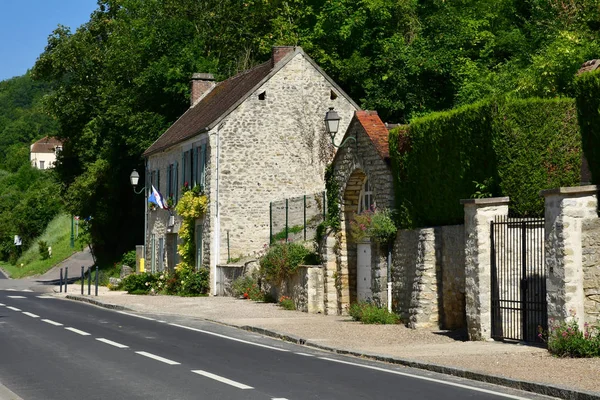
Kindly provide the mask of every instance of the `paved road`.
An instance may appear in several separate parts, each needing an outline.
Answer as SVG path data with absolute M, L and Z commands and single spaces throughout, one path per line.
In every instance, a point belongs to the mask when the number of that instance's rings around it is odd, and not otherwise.
M 243 331 L 210 323 L 180 319 L 163 320 L 112 311 L 30 292 L 0 291 L 0 382 L 25 400 L 82 399 L 277 399 L 281 400 L 320 399 L 504 399 L 545 399 L 545 397 L 432 373 L 334 355 L 271 339 Z
M 0 279 L 7 279 L 7 278 L 2 271 L 1 269 L 0 271 Z

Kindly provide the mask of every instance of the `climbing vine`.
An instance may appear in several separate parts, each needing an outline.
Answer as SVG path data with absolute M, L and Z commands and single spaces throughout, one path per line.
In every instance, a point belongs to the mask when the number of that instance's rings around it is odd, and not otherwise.
M 194 229 L 196 220 L 202 217 L 206 212 L 208 205 L 208 198 L 198 190 L 192 189 L 184 192 L 175 209 L 182 218 L 182 224 L 179 232 L 179 236 L 182 242 L 178 247 L 178 252 L 182 260 L 177 267 L 183 269 L 192 269 L 195 263 L 195 255 L 196 251 L 194 237 Z

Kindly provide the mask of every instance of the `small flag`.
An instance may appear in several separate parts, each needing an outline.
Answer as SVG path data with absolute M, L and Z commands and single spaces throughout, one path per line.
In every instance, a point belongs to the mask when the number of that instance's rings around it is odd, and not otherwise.
M 157 205 L 158 207 L 163 209 L 167 209 L 166 203 L 163 197 L 156 188 L 152 185 L 152 191 L 148 201 Z

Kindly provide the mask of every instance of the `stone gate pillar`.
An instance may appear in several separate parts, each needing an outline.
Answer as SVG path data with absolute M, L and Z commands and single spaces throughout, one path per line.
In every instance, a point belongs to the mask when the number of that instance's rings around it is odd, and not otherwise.
M 498 198 L 474 199 L 461 200 L 465 211 L 465 300 L 467 327 L 470 340 L 486 340 L 491 338 L 491 240 L 490 223 L 497 216 L 508 216 L 509 197 L 500 197 Z
M 597 195 L 598 187 L 594 185 L 575 187 L 564 187 L 542 191 L 541 195 L 545 198 L 545 258 L 548 311 L 548 318 L 561 322 L 571 319 L 574 314 L 578 321 L 581 329 L 583 329 L 585 312 L 584 305 L 585 304 L 582 241 L 583 237 L 582 230 L 584 223 L 597 218 Z

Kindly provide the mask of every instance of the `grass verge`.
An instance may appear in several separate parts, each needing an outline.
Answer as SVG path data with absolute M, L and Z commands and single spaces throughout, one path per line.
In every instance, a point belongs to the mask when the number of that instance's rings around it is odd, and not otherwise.
M 76 251 L 80 249 L 70 247 L 70 242 L 71 216 L 64 214 L 60 214 L 51 221 L 42 235 L 36 239 L 17 261 L 16 265 L 4 262 L 0 262 L 0 266 L 10 277 L 15 279 L 44 273 L 54 266 L 70 256 Z M 39 252 L 38 241 L 46 241 L 52 249 L 52 257 L 43 260 Z

